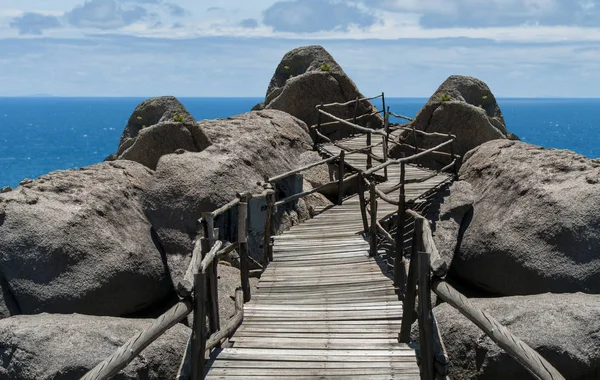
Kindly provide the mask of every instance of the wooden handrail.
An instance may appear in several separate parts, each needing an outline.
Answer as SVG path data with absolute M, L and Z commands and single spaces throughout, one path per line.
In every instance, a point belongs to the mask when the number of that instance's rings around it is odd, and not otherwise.
M 363 114 L 354 118 L 343 119 L 343 120 L 348 121 L 355 121 L 368 117 L 384 112 L 383 110 L 381 111 L 377 110 L 379 111 L 374 111 L 370 113 Z M 321 127 L 340 124 L 340 122 L 338 121 L 331 121 L 333 122 L 329 122 L 321 123 L 320 126 Z M 309 128 L 314 128 L 318 125 L 313 125 Z
M 115 375 L 124 368 L 144 349 L 168 330 L 186 317 L 192 310 L 192 305 L 188 300 L 184 300 L 175 305 L 157 319 L 149 326 L 135 335 L 119 348 L 110 356 L 96 366 L 81 378 L 83 380 L 105 380 Z
M 456 138 L 456 135 L 446 133 L 436 132 L 426 132 L 415 128 L 411 128 L 402 126 L 398 126 L 397 125 L 396 130 L 403 130 L 407 131 L 426 136 L 445 137 L 449 137 Z
M 240 201 L 239 198 L 236 198 L 231 201 L 223 206 L 211 212 L 212 217 L 215 218 L 220 215 L 231 209 L 239 204 Z
M 366 133 L 372 132 L 372 133 L 384 136 L 386 135 L 386 133 L 382 131 L 374 129 L 365 128 L 335 116 L 318 108 L 318 112 L 341 123 L 342 124 L 349 126 L 359 131 Z
M 366 97 L 360 98 L 342 103 L 338 103 L 338 102 L 326 104 L 317 105 L 317 108 L 326 107 L 339 106 L 343 106 L 350 105 L 356 102 L 373 100 L 384 96 L 383 92 L 382 94 L 372 97 Z
M 287 172 L 268 179 L 267 182 L 272 183 L 279 180 L 287 177 L 301 172 L 320 165 L 329 163 L 339 159 L 339 154 L 329 158 L 313 163 L 304 166 Z
M 416 147 L 408 143 L 404 142 L 400 142 L 391 140 L 390 142 L 395 145 L 397 146 L 401 146 L 413 149 L 413 150 L 417 150 L 419 152 L 427 150 L 425 149 Z M 441 151 L 434 151 L 429 153 L 433 154 L 448 157 L 452 157 L 452 154 L 450 153 L 445 152 Z M 455 153 L 454 157 L 460 157 L 460 155 L 456 154 Z
M 398 164 L 402 162 L 409 162 L 414 160 L 427 154 L 437 150 L 453 142 L 453 140 L 448 140 L 434 147 L 420 153 L 407 157 L 399 159 L 388 160 L 388 161 L 378 166 L 372 168 L 364 172 L 364 176 L 368 176 L 378 171 L 383 169 L 388 166 L 394 164 Z
M 497 321 L 490 315 L 486 312 L 478 308 L 468 299 L 447 283 L 439 279 L 435 279 L 432 284 L 432 290 L 445 301 L 474 323 L 478 327 L 491 339 L 525 368 L 530 373 L 536 378 L 542 380 L 564 380 L 565 378 L 543 357 L 524 342 L 513 334 L 504 326 Z
M 414 119 L 407 116 L 397 114 L 393 112 L 389 111 L 388 111 L 390 115 L 394 117 L 403 119 L 411 121 L 415 120 Z

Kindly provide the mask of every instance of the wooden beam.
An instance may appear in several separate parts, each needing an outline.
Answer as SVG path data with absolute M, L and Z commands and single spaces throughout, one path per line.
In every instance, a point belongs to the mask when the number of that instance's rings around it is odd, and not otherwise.
M 419 310 L 419 335 L 421 358 L 421 380 L 434 380 L 435 376 L 434 357 L 434 340 L 433 323 L 431 307 L 431 285 L 430 260 L 430 254 L 425 252 L 419 252 L 418 257 L 413 259 L 417 259 L 419 275 L 418 284 Z
M 190 301 L 185 300 L 178 303 L 158 318 L 149 326 L 135 335 L 119 348 L 110 356 L 96 366 L 81 378 L 83 380 L 105 380 L 115 375 L 124 368 L 148 346 L 168 330 L 186 317 L 192 310 L 192 305 Z
M 345 158 L 345 153 L 342 149 L 339 156 L 338 171 L 338 197 L 337 204 L 340 205 L 343 203 L 344 193 L 344 180 Z
M 244 302 L 249 302 L 251 298 L 249 280 L 249 270 L 248 247 L 247 237 L 248 235 L 247 227 L 248 211 L 248 203 L 249 199 L 248 195 L 240 194 L 240 201 L 238 209 L 238 239 L 240 259 L 240 267 L 241 285 L 244 297 Z
M 422 225 L 424 220 L 420 219 L 415 219 L 415 225 L 413 235 L 413 241 L 410 264 L 407 280 L 406 289 L 406 293 L 403 304 L 403 308 L 402 325 L 399 340 L 402 343 L 410 343 L 410 338 L 411 326 L 414 320 L 415 299 L 416 295 L 416 288 L 418 277 L 418 266 L 417 257 L 421 247 Z
M 203 371 L 205 361 L 206 329 L 206 286 L 207 281 L 206 274 L 202 273 L 195 274 L 194 291 L 194 314 L 192 334 L 191 374 L 191 380 L 201 380 L 204 378 Z
M 434 279 L 432 286 L 432 290 L 445 301 L 466 317 L 484 332 L 491 339 L 526 369 L 530 373 L 536 378 L 542 380 L 564 380 L 565 378 L 543 357 L 524 342 L 513 334 L 489 314 L 475 306 L 472 302 L 447 283 L 438 279 Z

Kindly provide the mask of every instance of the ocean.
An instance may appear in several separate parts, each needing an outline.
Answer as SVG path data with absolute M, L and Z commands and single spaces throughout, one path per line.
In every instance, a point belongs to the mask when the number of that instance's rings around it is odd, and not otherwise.
M 0 98 L 0 187 L 7 186 L 16 187 L 23 178 L 34 178 L 54 170 L 80 167 L 100 162 L 107 156 L 116 151 L 122 130 L 134 108 L 145 98 Z M 569 149 L 591 158 L 600 157 L 600 136 L 598 132 L 600 111 L 600 99 L 502 99 L 497 100 L 504 115 L 508 130 L 518 135 L 523 141 L 550 148 Z M 178 98 L 196 119 L 224 118 L 249 111 L 262 98 Z M 409 116 L 415 116 L 427 99 L 423 98 L 387 98 L 386 102 L 393 112 Z

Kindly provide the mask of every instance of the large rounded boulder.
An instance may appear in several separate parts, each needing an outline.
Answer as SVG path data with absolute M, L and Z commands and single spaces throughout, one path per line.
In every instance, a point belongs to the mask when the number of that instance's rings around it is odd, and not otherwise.
M 401 134 L 400 141 L 422 149 L 428 149 L 436 146 L 449 139 L 447 135 L 451 134 L 456 136 L 453 146 L 454 153 L 463 156 L 470 150 L 490 140 L 516 138 L 506 130 L 505 122 L 499 106 L 493 94 L 487 85 L 482 81 L 473 77 L 454 75 L 448 78 L 435 92 L 413 120 L 408 124 L 409 128 L 430 133 L 441 133 L 447 136 L 428 136 L 419 133 L 405 132 Z M 417 162 L 430 168 L 438 170 L 448 165 L 451 160 L 447 157 L 435 155 L 426 155 Z M 399 157 L 402 152 L 408 155 L 414 154 L 414 148 L 396 145 L 391 149 L 391 157 Z M 450 148 L 446 146 L 445 151 L 450 153 Z
M 540 354 L 567 379 L 573 380 L 597 379 L 600 370 L 600 296 L 580 293 L 570 294 L 547 294 L 542 295 L 470 299 L 474 304 L 497 320 L 511 332 Z M 455 309 L 444 303 L 433 309 L 445 345 L 450 358 L 449 377 L 455 380 L 495 380 L 514 379 L 525 380 L 533 378 L 520 364 L 499 347 L 481 330 Z
M 114 352 L 132 337 L 149 326 L 154 320 L 91 316 L 75 314 L 66 315 L 45 313 L 36 315 L 23 315 L 0 320 L 0 378 L 7 380 L 71 380 L 80 378 Z M 122 380 L 146 379 L 151 380 L 175 379 L 191 330 L 182 324 L 177 324 L 142 351 L 142 353 L 111 379 Z
M 116 159 L 122 159 L 136 161 L 154 170 L 161 156 L 171 153 L 179 149 L 198 152 L 203 150 L 210 145 L 210 141 L 192 116 L 175 97 L 166 96 L 145 100 L 137 106 L 130 118 L 123 132 L 116 155 Z
M 0 270 L 7 286 L 3 291 L 11 295 L 22 313 L 31 314 L 43 312 L 92 314 L 97 315 L 119 316 L 144 310 L 168 296 L 172 290 L 169 274 L 150 224 L 143 214 L 140 198 L 142 192 L 152 180 L 152 172 L 140 164 L 129 161 L 116 161 L 94 165 L 77 170 L 58 171 L 42 176 L 36 180 L 23 182 L 17 189 L 0 195 Z
M 261 193 L 263 189 L 256 184 L 268 177 L 286 172 L 294 168 L 301 154 L 311 149 L 311 141 L 303 122 L 284 112 L 273 110 L 256 111 L 225 119 L 205 120 L 198 123 L 213 142 L 212 146 L 199 153 L 183 152 L 163 156 L 159 161 L 153 182 L 144 193 L 144 211 L 156 229 L 163 247 L 168 254 L 169 264 L 175 283 L 186 268 L 198 230 L 197 221 L 204 212 L 211 211 L 233 200 L 239 192 Z M 230 237 L 235 238 L 235 232 L 222 229 L 220 238 L 226 240 Z M 223 228 L 234 223 L 220 223 Z
M 316 106 L 323 103 L 343 103 L 365 97 L 360 92 L 355 84 L 346 74 L 330 54 L 322 46 L 303 46 L 295 49 L 285 54 L 278 66 L 270 82 L 263 107 L 285 111 L 305 122 L 309 126 L 317 124 L 319 118 Z M 354 118 L 355 112 L 359 116 L 372 113 L 377 110 L 369 101 L 361 101 L 357 109 L 355 103 L 345 106 L 340 106 L 328 108 L 328 112 L 344 119 Z M 337 139 L 357 132 L 348 127 L 341 125 L 323 127 L 320 131 L 331 139 Z M 383 120 L 380 114 L 361 118 L 359 124 L 366 126 L 369 122 L 374 129 L 383 126 Z M 322 121 L 326 122 L 333 121 L 323 116 Z
M 600 163 L 570 151 L 548 149 L 517 141 L 497 140 L 483 144 L 468 154 L 459 174 L 461 179 L 470 183 L 475 194 L 472 217 L 464 221 L 465 232 L 452 264 L 451 273 L 475 288 L 499 295 L 521 295 L 551 292 L 555 293 L 572 292 L 600 293 L 600 167 Z

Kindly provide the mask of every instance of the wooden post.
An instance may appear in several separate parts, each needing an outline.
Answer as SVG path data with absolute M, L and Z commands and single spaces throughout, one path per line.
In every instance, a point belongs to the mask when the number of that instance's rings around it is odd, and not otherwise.
M 339 161 L 338 174 L 338 197 L 337 204 L 340 205 L 342 204 L 344 195 L 344 182 L 345 156 L 345 152 L 343 149 L 340 153 Z
M 207 277 L 208 281 L 207 297 L 208 305 L 208 310 L 210 333 L 214 333 L 220 329 L 220 321 L 218 299 L 218 288 L 217 279 L 218 277 L 217 258 L 211 264 L 208 269 Z M 204 237 L 201 241 L 203 259 L 211 249 L 215 243 L 214 224 L 214 220 L 211 213 L 203 213 L 202 219 L 205 239 Z
M 454 146 L 453 148 L 454 142 L 453 138 L 452 136 L 450 132 L 448 134 L 448 138 L 452 140 L 452 142 L 449 146 L 451 159 L 451 163 L 454 162 L 452 170 L 453 175 L 456 176 L 457 174 L 457 163 L 453 161 L 455 161 Z
M 413 134 L 414 146 L 415 154 L 418 154 L 419 152 L 418 143 L 417 138 L 416 129 L 414 125 L 414 123 L 412 128 L 413 130 Z
M 430 260 L 430 253 L 423 252 L 419 252 L 417 260 L 419 271 L 418 289 L 419 305 L 419 332 L 421 359 L 421 380 L 434 380 L 435 376 L 434 351 L 434 343 L 433 322 L 431 306 L 431 283 Z
M 414 222 L 414 231 L 413 235 L 411 257 L 408 275 L 406 285 L 406 293 L 403 304 L 403 309 L 402 324 L 399 339 L 400 343 L 410 343 L 410 336 L 411 326 L 414 320 L 414 315 L 416 291 L 416 287 L 418 276 L 418 261 L 417 257 L 421 246 L 422 226 L 423 220 L 416 218 Z
M 365 187 L 365 182 L 362 173 L 359 173 L 359 176 L 357 177 L 358 185 L 358 192 L 360 205 L 361 215 L 362 216 L 364 232 L 367 233 L 369 228 L 367 214 L 366 210 Z
M 249 302 L 251 298 L 249 280 L 249 261 L 248 254 L 247 231 L 247 225 L 248 203 L 250 196 L 246 194 L 239 194 L 238 196 L 240 200 L 238 207 L 238 238 L 240 261 L 241 284 L 244 296 L 244 302 Z
M 317 110 L 317 123 L 315 131 L 318 131 L 321 125 L 322 114 L 321 113 L 319 110 L 323 107 L 323 103 L 322 102 L 320 106 Z M 313 142 L 313 149 L 316 150 L 318 149 L 318 134 L 316 133 L 314 133 Z
M 384 130 L 386 134 L 386 135 L 382 137 L 383 139 L 383 154 L 384 162 L 387 162 L 388 158 L 389 135 L 390 134 L 389 129 L 389 106 L 387 110 L 385 108 L 385 102 L 383 102 L 384 106 Z M 386 166 L 384 169 L 384 175 L 386 182 L 388 179 L 388 169 Z M 383 92 L 382 95 L 383 97 Z
M 370 202 L 371 222 L 369 234 L 370 240 L 370 256 L 373 257 L 377 256 L 377 203 L 375 188 L 375 182 L 373 179 L 370 183 Z
M 359 97 L 357 96 L 356 98 L 354 111 L 353 120 L 353 124 L 357 124 L 358 109 L 359 105 Z
M 369 147 L 367 151 L 367 170 L 371 169 L 372 167 L 372 155 L 371 157 L 372 151 L 372 146 L 371 148 L 372 142 L 372 134 L 371 132 L 367 132 L 366 141 L 366 145 Z
M 385 115 L 386 109 L 385 95 L 383 91 L 381 95 L 382 99 L 382 109 L 384 112 Z M 388 106 L 388 110 L 389 112 L 389 108 Z M 387 133 L 387 130 L 386 131 Z
M 401 161 L 399 199 L 397 219 L 397 228 L 394 267 L 394 280 L 395 284 L 398 289 L 398 294 L 400 299 L 404 298 L 406 277 L 406 266 L 404 256 L 404 231 L 406 216 L 405 176 L 406 172 L 405 167 L 405 163 Z
M 206 316 L 205 312 L 206 286 L 206 275 L 202 273 L 199 273 L 194 276 L 194 315 L 192 337 L 192 341 L 191 380 L 200 380 L 204 378 L 205 351 L 206 343 Z
M 268 192 L 266 196 L 266 211 L 264 232 L 263 249 L 263 260 L 265 267 L 268 262 L 273 260 L 271 239 L 272 233 L 272 218 L 275 200 L 275 196 L 274 192 Z M 267 185 L 267 190 L 273 189 L 271 185 Z

